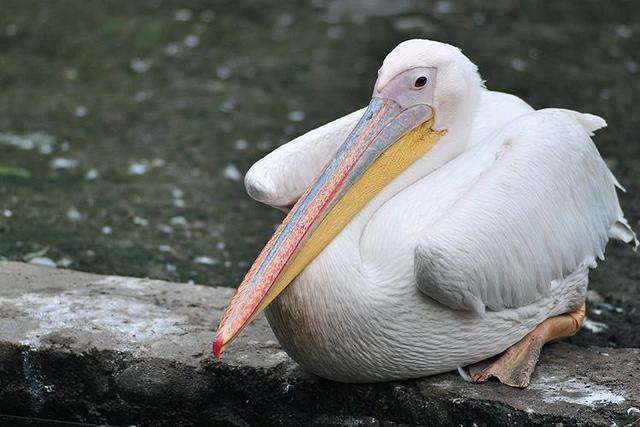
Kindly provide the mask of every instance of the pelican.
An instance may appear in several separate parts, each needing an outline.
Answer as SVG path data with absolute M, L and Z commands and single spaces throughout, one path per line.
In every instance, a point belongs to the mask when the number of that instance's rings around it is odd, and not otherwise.
M 621 240 L 635 247 L 639 244 L 620 207 L 615 187 L 621 188 L 598 152 L 590 136 L 607 123 L 598 116 L 561 109 L 536 110 L 515 96 L 486 89 L 475 65 L 455 46 L 428 40 L 409 40 L 398 45 L 382 62 L 369 106 L 302 135 L 259 160 L 245 175 L 246 190 L 255 200 L 280 208 L 292 207 L 241 283 L 222 316 L 213 344 L 215 357 L 263 309 L 280 345 L 305 370 L 335 381 L 357 383 L 416 378 L 471 366 L 468 378 L 477 383 L 493 377 L 510 386 L 527 387 L 543 344 L 572 335 L 582 326 L 589 269 L 595 268 L 609 239 Z M 499 354 L 493 362 L 478 363 Z

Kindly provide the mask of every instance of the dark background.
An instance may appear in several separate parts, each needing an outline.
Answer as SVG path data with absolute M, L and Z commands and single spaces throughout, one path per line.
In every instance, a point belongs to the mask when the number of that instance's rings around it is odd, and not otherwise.
M 640 183 L 640 81 L 640 3 L 632 1 L 496 1 L 492 2 L 344 1 L 44 1 L 0 0 L 0 259 L 47 262 L 78 270 L 235 287 L 281 217 L 278 212 L 251 201 L 243 190 L 242 175 L 254 161 L 285 141 L 367 104 L 381 59 L 401 40 L 427 37 L 457 45 L 477 64 L 489 88 L 514 93 L 536 108 L 561 107 L 601 115 L 610 125 L 595 137 L 598 148 L 628 193 L 620 197 L 631 226 L 638 228 Z M 608 326 L 602 333 L 581 332 L 574 342 L 640 347 L 639 258 L 623 245 L 611 243 L 606 260 L 592 276 L 589 317 Z

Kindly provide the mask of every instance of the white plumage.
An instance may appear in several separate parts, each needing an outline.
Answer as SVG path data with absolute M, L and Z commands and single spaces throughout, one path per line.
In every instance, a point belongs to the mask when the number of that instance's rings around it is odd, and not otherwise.
M 411 166 L 371 200 L 266 310 L 271 326 L 287 352 L 307 370 L 339 381 L 362 382 L 425 376 L 474 363 L 507 349 L 547 318 L 574 310 L 582 304 L 588 281 L 588 269 L 595 267 L 610 237 L 638 245 L 620 209 L 616 193 L 616 181 L 599 154 L 589 135 L 606 124 L 600 117 L 554 108 L 536 111 L 517 97 L 484 89 L 474 65 L 455 47 L 416 39 L 402 44 L 385 59 L 377 84 L 383 86 L 396 74 L 412 67 L 436 67 L 438 72 L 435 96 L 436 126 L 449 131 L 429 153 Z M 310 132 L 275 150 L 252 167 L 245 180 L 248 193 L 258 201 L 279 207 L 294 203 L 328 162 L 364 112 L 360 110 Z

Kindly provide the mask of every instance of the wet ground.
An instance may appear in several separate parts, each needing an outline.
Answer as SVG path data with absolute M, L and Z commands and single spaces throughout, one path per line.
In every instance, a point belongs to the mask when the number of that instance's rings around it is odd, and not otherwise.
M 640 116 L 633 113 L 640 103 L 640 35 L 640 4 L 629 1 L 488 2 L 346 1 L 275 2 L 259 1 L 113 1 L 109 2 L 0 0 L 0 258 L 33 261 L 88 271 L 235 287 L 280 218 L 280 213 L 252 202 L 243 192 L 242 175 L 253 162 L 283 142 L 366 104 L 381 60 L 400 40 L 421 37 L 446 41 L 461 47 L 479 66 L 488 87 L 517 94 L 537 108 L 556 106 L 594 113 L 605 117 L 610 126 L 596 137 L 598 148 L 628 192 L 620 197 L 630 223 L 637 228 L 640 217 Z M 590 317 L 595 324 L 572 339 L 575 343 L 640 347 L 639 257 L 622 245 L 611 244 L 605 261 L 592 275 Z

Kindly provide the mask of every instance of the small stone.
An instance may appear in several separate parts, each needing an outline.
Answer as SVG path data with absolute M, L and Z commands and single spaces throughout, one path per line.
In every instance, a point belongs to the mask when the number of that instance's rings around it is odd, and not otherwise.
M 79 221 L 83 219 L 83 215 L 74 207 L 70 207 L 67 212 L 67 218 L 72 221 Z
M 172 247 L 166 244 L 162 244 L 158 246 L 158 250 L 165 253 L 172 252 Z
M 6 218 L 11 218 L 13 216 L 13 212 L 12 211 L 8 209 L 4 209 L 3 212 L 3 216 Z
M 67 69 L 64 73 L 65 78 L 72 81 L 77 79 L 79 75 L 78 71 L 76 69 L 72 68 L 71 69 Z
M 591 320 L 587 318 L 587 319 L 584 320 L 583 327 L 593 333 L 601 333 L 608 329 L 608 326 L 605 324 L 600 322 L 596 322 Z
M 184 45 L 189 48 L 191 48 L 195 47 L 199 44 L 200 38 L 199 40 L 199 36 L 192 34 L 185 37 L 184 41 Z
M 519 58 L 513 58 L 511 61 L 511 66 L 514 70 L 519 71 L 525 71 L 527 67 L 527 65 L 525 61 Z
M 305 119 L 305 114 L 303 111 L 299 110 L 293 110 L 295 111 L 291 111 L 288 115 L 288 119 L 293 122 L 300 122 Z
M 640 408 L 634 407 L 632 406 L 627 409 L 627 415 L 640 415 Z
M 233 99 L 227 99 L 219 106 L 219 110 L 223 112 L 228 112 L 232 111 L 235 107 L 236 103 Z
M 70 267 L 73 262 L 73 260 L 69 258 L 65 257 L 64 257 L 57 261 L 57 266 L 64 268 Z
M 189 223 L 188 222 L 185 217 L 181 216 L 175 216 L 170 219 L 170 224 L 172 225 L 176 225 L 185 226 Z
M 199 256 L 201 257 L 197 257 L 194 259 L 194 263 L 202 265 L 211 265 L 209 266 L 215 265 L 219 263 L 219 260 L 205 256 Z
M 102 234 L 107 235 L 113 234 L 112 233 L 112 228 L 109 226 L 103 226 L 101 229 Z
M 193 12 L 191 9 L 183 8 L 184 9 L 179 9 L 174 11 L 173 14 L 173 19 L 176 21 L 186 22 L 191 20 L 193 16 Z
M 173 198 L 178 198 L 176 199 L 182 198 L 184 197 L 184 193 L 181 189 L 175 188 L 171 190 L 171 194 Z
M 173 199 L 173 205 L 178 208 L 184 208 L 186 205 L 185 201 L 182 199 Z
M 621 38 L 630 38 L 632 34 L 630 27 L 626 25 L 620 25 L 616 27 L 615 31 L 617 36 Z
M 453 6 L 452 2 L 448 1 L 437 1 L 435 5 L 435 12 L 441 14 L 447 14 L 452 12 L 453 10 Z
M 144 227 L 148 226 L 148 220 L 144 218 L 136 216 L 136 217 L 133 218 L 133 223 Z
M 340 38 L 343 34 L 344 33 L 342 28 L 338 26 L 332 26 L 328 28 L 326 33 L 328 38 L 334 40 L 336 40 Z
M 133 58 L 130 62 L 130 65 L 131 69 L 137 73 L 141 74 L 146 72 L 150 69 L 152 65 L 152 61 L 136 57 L 137 58 Z
M 223 176 L 228 179 L 235 181 L 239 181 L 242 179 L 242 175 L 240 171 L 234 165 L 230 164 L 228 165 L 227 165 L 223 171 Z
M 87 116 L 88 112 L 88 108 L 82 105 L 77 105 L 74 110 L 74 115 L 77 117 L 81 118 Z
M 240 140 L 235 141 L 234 146 L 235 149 L 240 151 L 245 150 L 247 149 L 249 145 L 247 141 L 243 139 L 238 139 Z
M 172 234 L 174 230 L 173 229 L 171 226 L 165 224 L 161 224 L 157 226 L 158 230 L 165 234 Z
M 168 56 L 172 57 L 177 55 L 179 53 L 180 49 L 179 45 L 176 43 L 169 43 L 169 44 L 165 46 L 164 53 Z
M 57 266 L 55 262 L 51 259 L 47 257 L 36 257 L 29 260 L 29 264 L 33 264 L 48 267 L 56 268 Z
M 97 179 L 97 178 L 99 174 L 97 170 L 95 169 L 89 169 L 85 175 L 85 179 L 92 181 L 93 180 Z
M 54 158 L 51 162 L 51 167 L 58 170 L 61 169 L 65 170 L 69 170 L 74 168 L 77 166 L 77 162 L 75 160 L 67 158 L 57 157 L 59 158 Z
M 131 175 L 142 175 L 148 172 L 148 167 L 146 164 L 140 163 L 131 163 L 128 169 L 128 173 Z
M 220 66 L 222 67 L 218 67 L 216 74 L 218 78 L 225 80 L 229 78 L 231 75 L 231 68 L 227 66 Z

